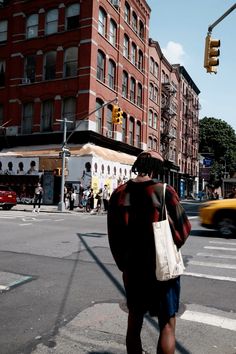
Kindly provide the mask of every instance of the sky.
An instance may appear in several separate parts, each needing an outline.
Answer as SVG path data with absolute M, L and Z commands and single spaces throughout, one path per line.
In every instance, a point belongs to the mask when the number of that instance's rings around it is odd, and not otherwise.
M 201 92 L 199 96 L 201 107 L 199 114 L 200 119 L 206 116 L 221 119 L 227 123 L 236 131 L 236 109 L 233 104 L 236 103 L 236 72 L 235 68 L 236 60 L 236 44 L 235 40 L 236 26 L 236 9 L 234 10 L 215 27 L 212 31 L 212 38 L 220 39 L 221 43 L 220 50 L 219 65 L 216 74 L 207 73 L 203 66 L 204 58 L 205 38 L 208 31 L 208 27 L 223 15 L 236 1 L 230 0 L 146 0 L 151 9 L 150 28 L 149 37 L 158 42 L 163 53 L 171 64 L 179 64 L 183 65 Z

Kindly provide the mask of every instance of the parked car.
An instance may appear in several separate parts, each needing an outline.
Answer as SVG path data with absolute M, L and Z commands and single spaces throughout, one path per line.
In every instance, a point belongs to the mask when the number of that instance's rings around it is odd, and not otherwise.
M 10 186 L 0 185 L 0 207 L 1 207 L 5 210 L 10 210 L 13 206 L 17 204 L 16 195 L 16 193 L 10 189 L 12 188 L 8 187 Z
M 221 235 L 224 236 L 236 237 L 236 198 L 232 199 L 223 199 L 211 201 L 207 201 L 200 206 L 200 213 L 199 213 L 201 224 L 204 227 L 218 230 Z

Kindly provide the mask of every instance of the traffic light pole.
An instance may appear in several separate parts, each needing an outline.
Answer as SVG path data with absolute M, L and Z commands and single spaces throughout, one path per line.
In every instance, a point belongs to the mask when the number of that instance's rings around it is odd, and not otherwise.
M 72 121 L 67 120 L 67 118 L 66 117 L 61 120 L 56 120 L 63 122 L 63 139 L 61 155 L 62 155 L 62 164 L 61 183 L 61 188 L 60 201 L 58 205 L 58 210 L 62 212 L 66 211 L 65 210 L 64 196 L 65 178 L 65 166 L 66 148 L 65 150 L 66 142 L 67 124 L 68 123 L 72 123 Z
M 210 35 L 212 31 L 214 27 L 215 27 L 226 17 L 234 10 L 236 9 L 236 3 L 230 7 L 224 14 L 211 25 L 208 28 L 208 32 Z
M 77 126 L 67 138 L 67 123 L 74 123 L 71 121 L 69 121 L 66 117 L 58 121 L 63 122 L 63 139 L 61 155 L 62 157 L 62 167 L 61 184 L 61 188 L 60 201 L 58 204 L 58 211 L 64 212 L 65 210 L 64 196 L 65 178 L 65 163 L 66 151 L 67 149 L 65 148 L 67 143 L 69 139 L 76 130 Z M 105 103 L 100 107 L 97 108 L 93 111 L 81 119 L 81 121 L 87 118 L 99 110 L 112 103 L 113 102 L 118 101 L 118 100 L 117 96 L 116 98 Z

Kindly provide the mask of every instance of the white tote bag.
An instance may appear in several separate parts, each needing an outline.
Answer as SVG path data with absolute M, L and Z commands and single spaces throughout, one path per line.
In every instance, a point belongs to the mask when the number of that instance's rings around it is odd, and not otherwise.
M 179 251 L 174 243 L 170 226 L 167 213 L 165 202 L 165 195 L 166 183 L 163 186 L 163 205 L 162 212 L 165 216 L 165 220 L 159 221 L 153 223 L 154 238 L 155 242 L 156 260 L 156 276 L 157 280 L 162 281 L 166 281 L 177 277 L 183 273 L 185 268 L 180 250 Z

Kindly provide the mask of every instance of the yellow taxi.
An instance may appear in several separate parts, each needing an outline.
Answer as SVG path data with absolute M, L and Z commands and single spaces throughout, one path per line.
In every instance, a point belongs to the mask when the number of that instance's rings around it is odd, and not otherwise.
M 208 201 L 204 203 L 200 206 L 199 213 L 200 221 L 202 226 L 208 228 L 215 229 L 219 231 L 220 235 L 227 237 L 236 237 L 236 198 L 232 199 L 223 199 Z

